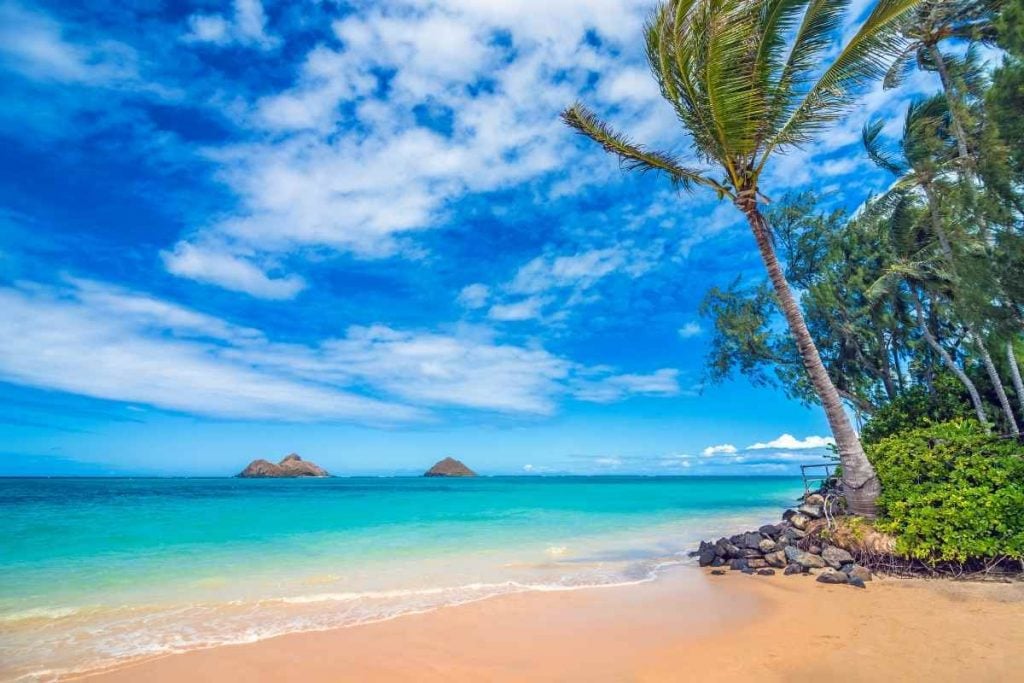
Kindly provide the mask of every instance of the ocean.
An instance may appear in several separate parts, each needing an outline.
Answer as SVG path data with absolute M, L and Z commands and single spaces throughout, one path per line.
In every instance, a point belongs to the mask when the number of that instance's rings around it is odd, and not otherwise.
M 0 679 L 46 678 L 160 654 L 229 643 L 249 642 L 289 632 L 324 629 L 375 621 L 514 592 L 567 590 L 653 581 L 662 567 L 692 561 L 685 556 L 699 540 L 774 521 L 801 491 L 800 479 L 788 477 L 608 477 L 350 478 L 267 480 L 216 478 L 0 478 Z

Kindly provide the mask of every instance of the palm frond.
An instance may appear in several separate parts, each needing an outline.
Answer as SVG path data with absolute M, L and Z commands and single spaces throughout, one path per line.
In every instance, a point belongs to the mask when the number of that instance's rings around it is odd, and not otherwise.
M 643 147 L 630 141 L 627 137 L 615 131 L 581 103 L 576 103 L 562 113 L 561 118 L 568 125 L 580 133 L 598 143 L 604 150 L 617 156 L 625 170 L 654 171 L 665 173 L 676 187 L 689 191 L 696 185 L 712 188 L 724 196 L 731 196 L 727 189 L 698 170 L 684 167 L 673 155 L 667 153 L 647 150 Z
M 885 124 L 884 120 L 876 119 L 866 123 L 862 130 L 862 143 L 869 157 L 876 165 L 898 177 L 907 171 L 906 165 L 894 154 L 884 149 L 879 138 Z
M 915 7 L 919 0 L 879 0 L 857 32 L 846 44 L 831 64 L 809 89 L 768 145 L 764 157 L 774 148 L 804 144 L 853 104 L 861 88 L 871 81 L 884 77 L 892 61 L 902 53 L 906 42 L 899 29 L 906 14 Z M 820 54 L 816 49 L 811 49 L 812 55 Z M 823 37 L 816 40 L 828 40 Z

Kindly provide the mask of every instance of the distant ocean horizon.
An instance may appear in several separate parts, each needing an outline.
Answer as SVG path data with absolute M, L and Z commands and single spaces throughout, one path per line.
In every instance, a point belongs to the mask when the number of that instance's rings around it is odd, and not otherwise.
M 0 477 L 0 510 L 6 528 L 0 550 L 0 679 L 31 675 L 42 678 L 114 664 L 126 660 L 229 643 L 250 642 L 290 632 L 325 629 L 370 622 L 509 593 L 631 584 L 653 580 L 662 567 L 689 562 L 686 554 L 699 539 L 774 520 L 802 492 L 800 477 L 734 476 L 530 475 L 453 479 L 410 476 L 340 476 L 322 479 L 240 479 L 232 477 Z

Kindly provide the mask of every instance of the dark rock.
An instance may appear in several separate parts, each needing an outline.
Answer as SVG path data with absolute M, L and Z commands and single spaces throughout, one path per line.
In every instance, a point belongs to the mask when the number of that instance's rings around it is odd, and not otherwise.
M 851 562 L 847 563 L 840 565 L 839 570 L 849 575 L 851 571 L 855 565 Z
M 791 542 L 803 539 L 806 535 L 806 533 L 800 529 L 794 527 L 790 527 L 783 532 L 782 537 L 790 541 Z
M 749 567 L 754 569 L 758 569 L 765 568 L 769 566 L 766 560 L 758 558 L 748 559 L 747 562 Z
M 699 566 L 702 567 L 710 566 L 717 556 L 715 554 L 713 547 L 708 547 L 700 551 L 698 559 Z
M 789 522 L 793 516 L 798 513 L 792 509 L 788 509 L 783 512 L 782 517 L 783 521 Z
M 428 477 L 473 477 L 478 475 L 473 471 L 460 461 L 450 457 L 446 457 L 430 468 L 423 476 Z
M 765 554 L 773 552 L 776 550 L 777 546 L 776 542 L 769 538 L 765 538 L 767 539 L 762 539 L 758 546 L 760 551 Z
M 745 549 L 741 551 L 741 556 L 745 558 L 761 558 L 762 554 L 760 550 L 754 549 Z
M 745 574 L 751 575 L 755 574 L 755 570 L 751 568 L 748 567 L 741 570 L 742 573 Z
M 838 569 L 844 564 L 851 563 L 855 560 L 850 553 L 844 549 L 834 546 L 827 546 L 821 553 L 822 557 L 830 567 Z
M 780 530 L 777 525 L 772 525 L 764 525 L 759 528 L 758 531 L 762 535 L 773 539 L 777 537 L 780 532 Z
M 782 568 L 786 566 L 787 560 L 784 551 L 780 550 L 765 555 L 765 560 L 770 567 Z
M 847 575 L 832 568 L 828 567 L 818 574 L 815 581 L 831 584 L 843 584 L 848 583 L 850 579 Z
M 731 543 L 729 543 L 726 548 L 726 557 L 732 559 L 739 558 L 743 557 L 744 550 L 737 546 Z
M 795 563 L 791 563 L 785 567 L 784 575 L 789 575 L 805 573 L 806 569 L 800 565 Z
M 766 576 L 772 576 L 776 573 L 774 569 L 764 568 L 757 571 L 757 575 Z
M 312 462 L 305 461 L 298 455 L 293 453 L 284 457 L 279 463 L 275 464 L 263 459 L 254 460 L 237 476 L 241 478 L 287 478 L 310 477 L 329 477 L 328 472 Z
M 849 585 L 859 588 L 867 588 L 864 580 L 858 577 L 850 577 L 848 581 Z
M 809 569 L 814 568 L 822 568 L 826 566 L 825 562 L 820 556 L 809 553 L 792 546 L 787 546 L 784 551 L 785 556 L 790 563 L 795 563 Z
M 798 513 L 802 514 L 812 519 L 820 519 L 823 515 L 823 510 L 821 505 L 815 505 L 803 504 L 798 509 Z
M 713 569 L 709 574 L 719 576 L 727 574 L 724 570 L 719 569 Z
M 872 580 L 872 573 L 868 568 L 854 564 L 847 573 L 851 579 L 857 579 L 864 582 Z
M 714 545 L 716 555 L 720 557 L 728 557 L 729 555 L 728 549 L 731 544 L 729 544 L 728 540 L 724 538 L 720 538 Z
M 760 534 L 755 532 L 749 532 L 744 535 L 744 539 L 743 546 L 750 549 L 757 549 L 762 538 Z
M 724 566 L 726 562 L 724 558 L 716 556 L 711 563 L 710 567 L 719 567 Z
M 729 542 L 737 546 L 744 546 L 744 534 L 737 534 L 729 538 Z
M 740 558 L 729 560 L 729 566 L 730 570 L 742 570 L 748 568 L 748 564 L 746 559 Z

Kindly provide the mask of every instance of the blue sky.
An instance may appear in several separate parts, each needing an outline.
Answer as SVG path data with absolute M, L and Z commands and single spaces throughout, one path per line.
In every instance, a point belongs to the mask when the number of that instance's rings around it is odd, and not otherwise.
M 646 70 L 639 36 L 652 3 L 632 0 L 439 0 L 435 2 L 161 2 L 157 0 L 18 3 L 0 0 L 0 398 L 0 473 L 83 473 L 229 474 L 253 459 L 296 451 L 338 473 L 413 473 L 450 454 L 487 473 L 547 472 L 700 474 L 793 472 L 795 462 L 818 461 L 827 427 L 822 414 L 741 380 L 703 387 L 708 323 L 696 308 L 707 287 L 761 275 L 756 249 L 736 210 L 708 194 L 678 195 L 661 178 L 623 174 L 614 161 L 560 124 L 558 111 L 580 98 L 637 139 L 685 152 L 688 144 Z M 892 114 L 933 83 L 919 76 L 900 92 L 873 91 L 820 142 L 776 161 L 763 184 L 770 196 L 811 187 L 853 208 L 887 179 L 872 170 L 859 147 L 859 131 L 869 114 Z

